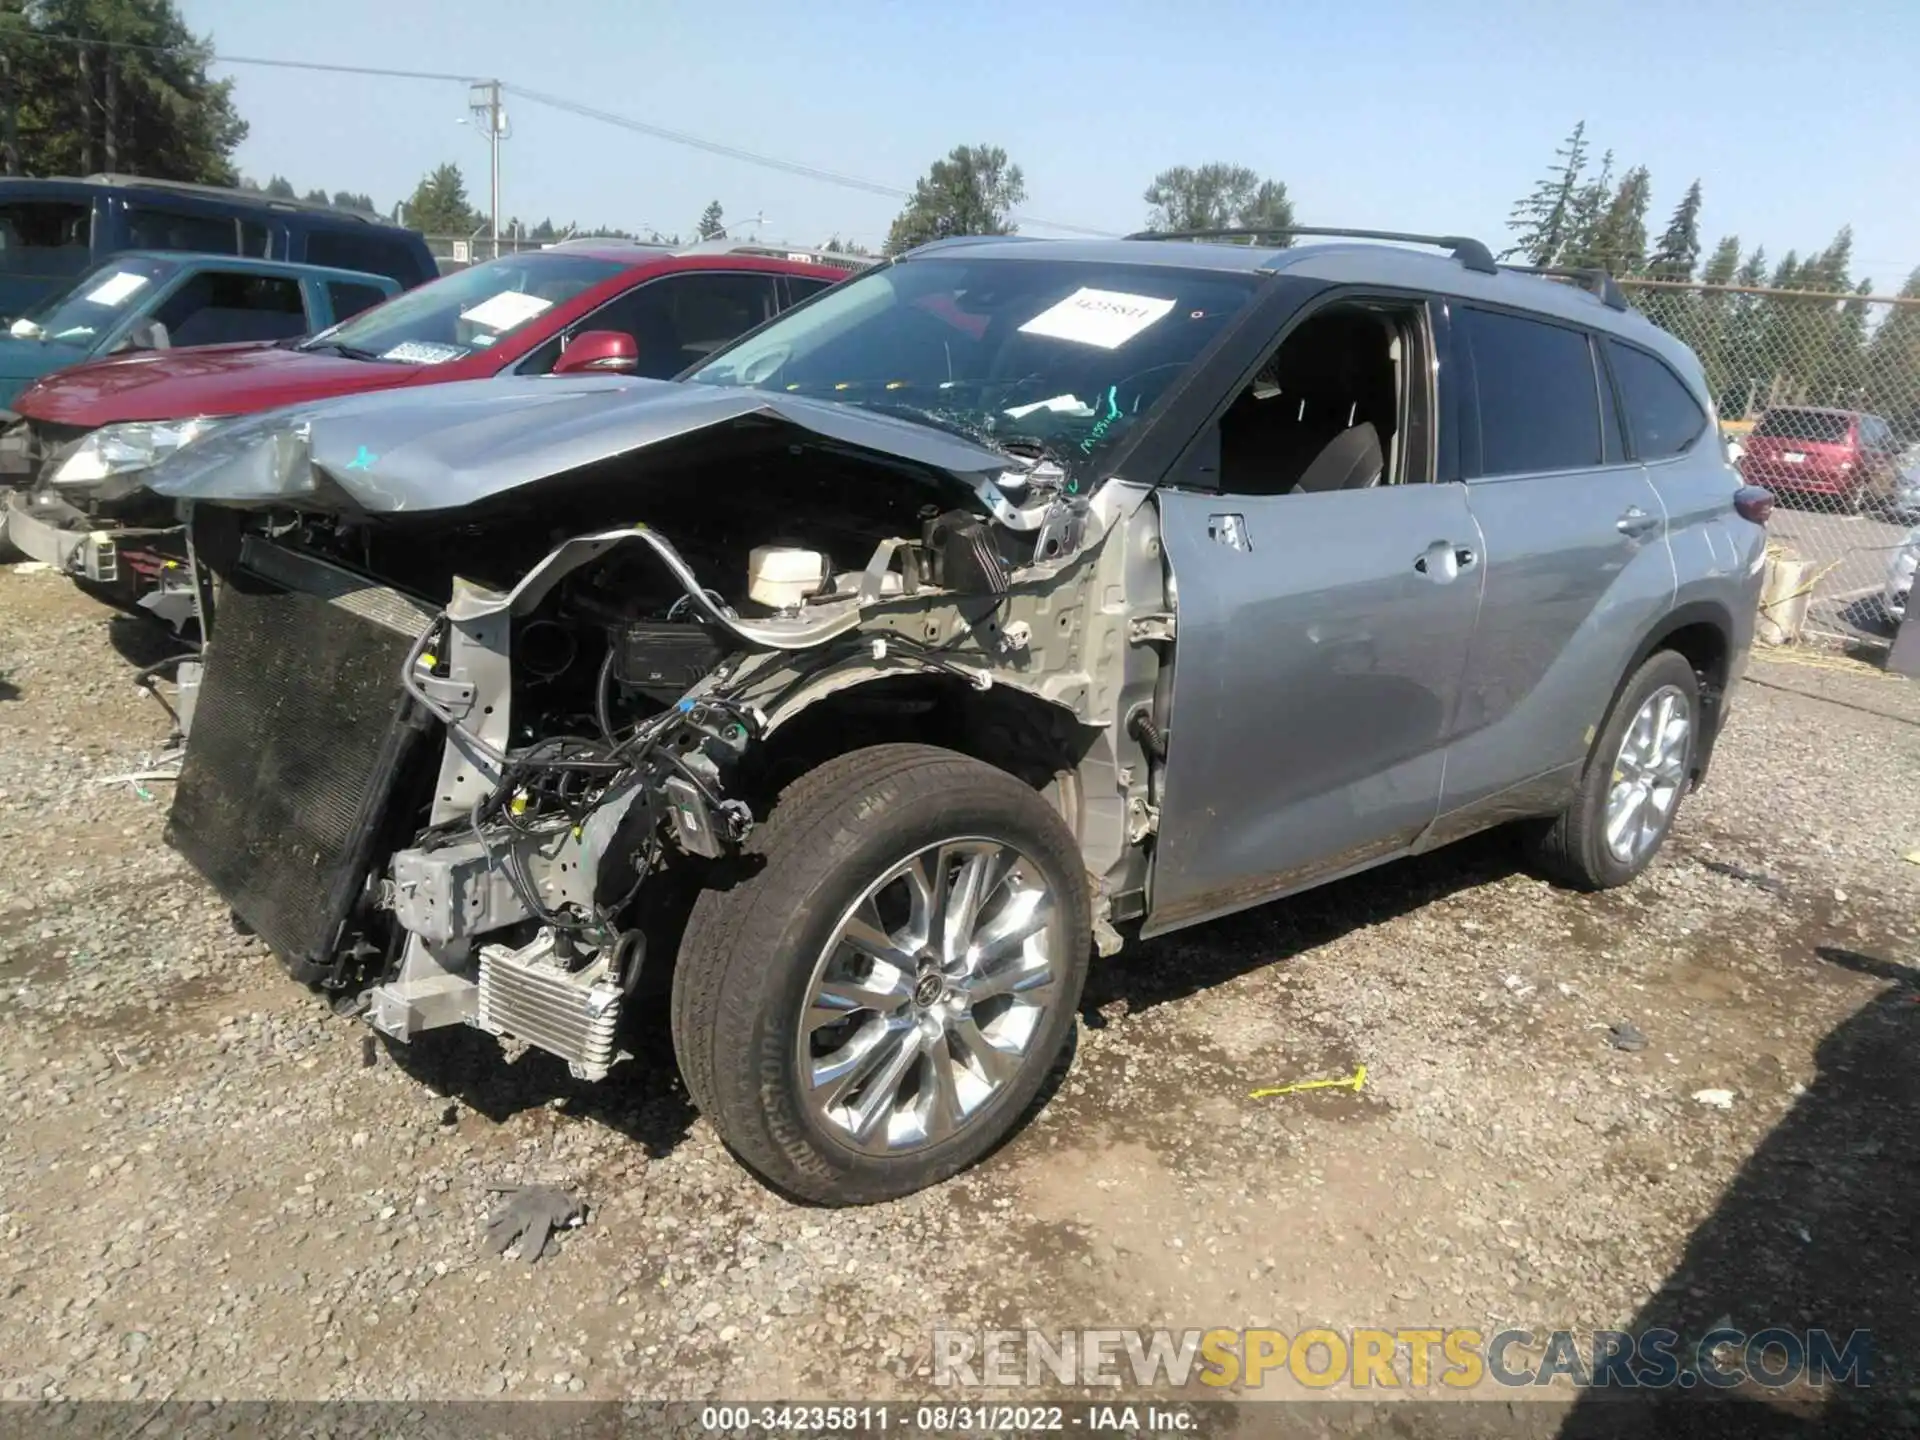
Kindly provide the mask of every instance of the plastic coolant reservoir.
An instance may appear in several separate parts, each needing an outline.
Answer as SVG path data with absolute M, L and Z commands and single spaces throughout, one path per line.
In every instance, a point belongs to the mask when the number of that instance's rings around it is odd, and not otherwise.
M 773 608 L 788 608 L 798 605 L 822 587 L 827 573 L 827 557 L 821 552 L 803 548 L 775 545 L 758 547 L 751 551 L 748 566 L 748 595 L 753 602 Z

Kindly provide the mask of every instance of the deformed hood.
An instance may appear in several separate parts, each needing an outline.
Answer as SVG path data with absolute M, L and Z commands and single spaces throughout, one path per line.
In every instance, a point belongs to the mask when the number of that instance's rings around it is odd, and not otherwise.
M 845 405 L 751 389 L 618 377 L 513 377 L 327 400 L 236 419 L 175 454 L 153 472 L 149 488 L 174 498 L 238 505 L 387 513 L 448 511 L 682 437 L 759 422 L 791 427 L 797 440 L 814 437 L 945 473 L 968 485 L 1002 519 L 1015 514 L 994 479 L 1026 463 L 938 429 Z

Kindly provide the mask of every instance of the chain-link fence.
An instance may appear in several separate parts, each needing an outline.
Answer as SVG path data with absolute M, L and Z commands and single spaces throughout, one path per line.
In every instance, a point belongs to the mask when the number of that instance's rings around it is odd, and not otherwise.
M 1912 569 L 1895 563 L 1920 528 L 1920 300 L 1623 279 L 1621 285 L 1636 308 L 1692 347 L 1704 365 L 1731 452 L 1743 477 L 1774 492 L 1779 501 L 1770 530 L 1788 558 L 1808 562 L 1803 583 L 1813 587 L 1806 623 L 1810 631 L 1882 643 L 1890 639 Z

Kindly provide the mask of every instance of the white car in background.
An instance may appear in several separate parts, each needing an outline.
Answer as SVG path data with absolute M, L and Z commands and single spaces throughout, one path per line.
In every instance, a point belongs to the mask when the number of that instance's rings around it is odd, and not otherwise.
M 1911 593 L 1916 572 L 1920 567 L 1920 526 L 1916 526 L 1906 536 L 1903 542 L 1895 551 L 1889 569 L 1885 593 L 1885 605 L 1894 621 L 1901 622 Z

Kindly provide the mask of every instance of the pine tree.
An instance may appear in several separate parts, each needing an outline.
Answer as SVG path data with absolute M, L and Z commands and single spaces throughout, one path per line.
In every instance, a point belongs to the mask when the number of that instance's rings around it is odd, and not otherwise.
M 1702 274 L 1702 284 L 1726 286 L 1734 283 L 1740 262 L 1740 241 L 1738 235 L 1728 235 L 1719 241 Z
M 1890 420 L 1896 429 L 1911 439 L 1920 431 L 1920 266 L 1911 271 L 1898 296 L 1915 303 L 1895 307 L 1875 330 L 1867 350 L 1865 365 L 1869 408 Z
M 720 201 L 713 199 L 702 213 L 697 223 L 697 233 L 701 241 L 724 237 L 726 233 L 723 211 Z
M 1700 357 L 1707 374 L 1711 393 L 1723 404 L 1731 374 L 1729 347 L 1729 320 L 1736 298 L 1720 290 L 1708 289 L 1700 293 L 1693 308 L 1693 325 L 1690 334 L 1683 336 Z M 1739 236 L 1728 235 L 1717 243 L 1702 274 L 1702 285 L 1710 287 L 1731 285 L 1741 260 Z
M 1619 275 L 1639 274 L 1646 262 L 1647 241 L 1645 219 L 1650 199 L 1650 176 L 1645 166 L 1636 166 L 1623 177 L 1596 229 L 1593 263 Z
M 482 218 L 468 201 L 462 174 L 457 165 L 443 164 L 422 179 L 404 206 L 405 223 L 422 234 L 466 239 L 481 226 Z
M 1613 190 L 1612 177 L 1614 154 L 1609 150 L 1604 153 L 1596 177 L 1578 186 L 1570 204 L 1567 236 L 1557 263 L 1572 268 L 1586 268 L 1600 264 L 1598 247 L 1601 241 L 1600 227 Z
M 1583 173 L 1586 159 L 1585 123 L 1582 119 L 1555 153 L 1556 161 L 1530 194 L 1514 204 L 1507 226 L 1517 237 L 1502 258 L 1521 256 L 1531 265 L 1550 266 L 1558 262 L 1569 235 L 1570 210 Z
M 1750 294 L 1735 294 L 1727 307 L 1724 352 L 1727 358 L 1727 376 L 1718 400 L 1722 415 L 1734 419 L 1756 417 L 1765 398 L 1766 368 L 1761 352 L 1763 298 Z M 1766 285 L 1769 276 L 1765 247 L 1756 247 L 1740 266 L 1734 277 L 1735 285 L 1751 291 Z
M 1700 252 L 1699 218 L 1702 205 L 1702 187 L 1697 177 L 1688 188 L 1656 245 L 1649 264 L 1651 278 L 1673 281 L 1691 281 Z

